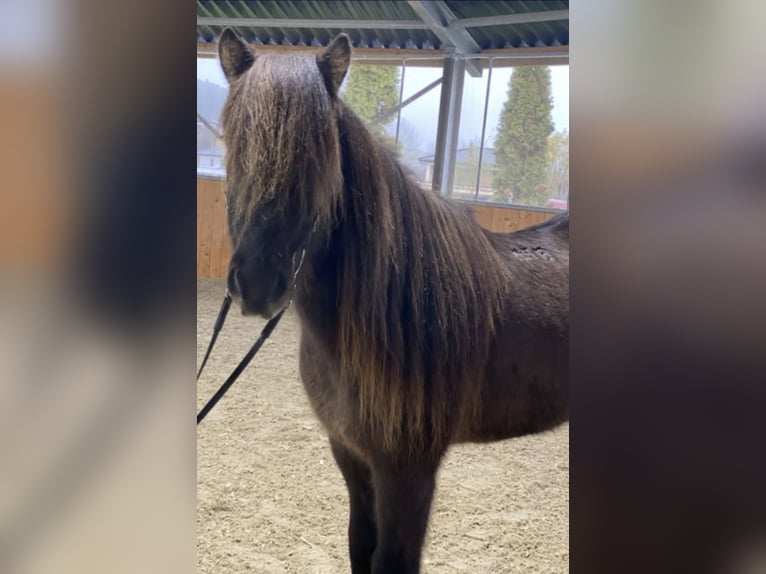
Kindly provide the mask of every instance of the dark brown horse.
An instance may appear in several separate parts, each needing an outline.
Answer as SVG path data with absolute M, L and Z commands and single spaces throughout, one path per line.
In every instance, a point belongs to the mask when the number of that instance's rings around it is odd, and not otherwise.
M 271 317 L 288 302 L 293 277 L 305 248 L 305 260 L 295 287 L 294 298 L 302 329 L 300 370 L 312 407 L 328 431 L 333 453 L 347 484 L 350 500 L 349 546 L 353 573 L 418 573 L 438 466 L 450 444 L 499 440 L 550 429 L 568 418 L 568 215 L 513 234 L 495 234 L 480 229 L 467 209 L 420 189 L 388 150 L 376 140 L 337 94 L 350 62 L 350 41 L 342 34 L 317 56 L 257 55 L 228 30 L 222 34 L 218 52 L 231 89 L 222 116 L 226 153 L 228 218 L 234 250 L 228 277 L 229 289 L 245 313 Z

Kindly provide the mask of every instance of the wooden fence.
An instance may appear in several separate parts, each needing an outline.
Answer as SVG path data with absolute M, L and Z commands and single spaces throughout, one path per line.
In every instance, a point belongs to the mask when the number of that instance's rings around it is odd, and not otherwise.
M 231 253 L 231 247 L 227 231 L 225 209 L 223 180 L 198 178 L 197 183 L 197 277 L 216 278 L 225 277 Z M 476 220 L 484 228 L 499 232 L 510 232 L 540 223 L 554 216 L 553 212 L 509 207 L 477 204 L 471 206 Z

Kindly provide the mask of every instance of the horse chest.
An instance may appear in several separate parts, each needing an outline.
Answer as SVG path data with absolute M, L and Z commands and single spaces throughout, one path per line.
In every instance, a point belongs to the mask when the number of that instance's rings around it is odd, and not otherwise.
M 331 437 L 341 442 L 353 450 L 359 450 L 359 440 L 360 430 L 355 415 L 357 411 L 353 397 L 347 385 L 343 385 L 339 378 L 337 365 L 326 357 L 308 338 L 304 336 L 301 345 L 300 368 L 302 382 L 306 391 L 312 409 Z

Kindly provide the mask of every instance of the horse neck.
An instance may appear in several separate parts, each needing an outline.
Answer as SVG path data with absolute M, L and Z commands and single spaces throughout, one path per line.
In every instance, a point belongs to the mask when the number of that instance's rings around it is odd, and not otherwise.
M 332 338 L 338 327 L 338 303 L 345 273 L 360 271 L 346 269 L 349 264 L 346 251 L 351 247 L 358 251 L 359 242 L 366 241 L 370 253 L 375 249 L 390 249 L 393 235 L 402 231 L 389 213 L 396 194 L 407 193 L 406 176 L 390 152 L 377 142 L 357 116 L 341 103 L 338 122 L 340 138 L 343 186 L 336 208 L 336 215 L 331 229 L 320 230 L 307 256 L 305 280 L 295 297 L 302 320 L 313 330 L 323 332 L 326 338 Z M 359 280 L 376 280 L 368 273 L 362 273 Z
M 398 163 L 392 153 L 374 139 L 362 122 L 349 110 L 341 105 L 338 120 L 340 138 L 343 185 L 337 204 L 336 218 L 332 228 L 319 233 L 309 257 L 309 271 L 298 301 L 304 319 L 331 341 L 339 331 L 361 334 L 385 346 L 411 340 L 421 343 L 422 333 L 391 333 L 390 329 L 411 314 L 442 323 L 465 323 L 466 328 L 479 329 L 479 323 L 492 324 L 506 284 L 504 267 L 485 236 L 468 213 L 419 188 Z M 452 270 L 456 266 L 463 268 L 463 277 L 458 280 Z M 452 337 L 449 333 L 439 333 L 440 338 Z

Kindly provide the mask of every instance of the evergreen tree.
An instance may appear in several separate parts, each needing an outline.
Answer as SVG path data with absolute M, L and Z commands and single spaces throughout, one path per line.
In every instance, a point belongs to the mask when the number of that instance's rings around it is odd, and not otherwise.
M 564 199 L 568 198 L 569 184 L 569 135 L 567 129 L 562 132 L 556 132 L 549 137 L 548 144 L 548 177 L 549 185 L 552 197 Z
M 548 165 L 548 138 L 554 127 L 551 117 L 552 105 L 550 70 L 546 67 L 536 66 L 526 66 L 514 69 L 509 82 L 508 96 L 503 108 L 495 141 L 497 171 L 494 180 L 495 200 L 507 201 L 510 197 L 516 203 L 539 206 L 543 205 L 551 193 L 546 183 L 546 172 Z
M 398 68 L 391 66 L 360 64 L 352 64 L 341 95 L 343 99 L 364 122 L 373 133 L 392 143 L 394 139 L 384 133 L 384 129 L 395 116 L 385 113 L 397 106 L 399 98 L 399 73 Z

